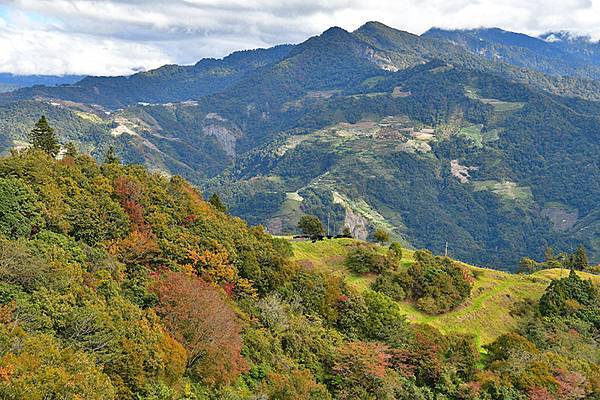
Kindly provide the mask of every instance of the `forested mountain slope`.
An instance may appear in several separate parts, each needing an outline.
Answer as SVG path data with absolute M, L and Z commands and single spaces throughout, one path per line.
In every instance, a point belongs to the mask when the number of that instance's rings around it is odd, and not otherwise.
M 490 342 L 483 357 L 472 335 L 449 332 L 445 335 L 429 325 L 408 323 L 398 303 L 380 290 L 357 290 L 344 279 L 293 259 L 293 249 L 286 240 L 274 238 L 202 200 L 201 194 L 181 178 L 151 174 L 139 165 L 122 166 L 114 158 L 102 165 L 72 149 L 58 162 L 39 149 L 21 151 L 0 160 L 0 397 L 7 399 L 232 399 L 249 400 L 259 398 L 288 400 L 456 398 L 471 399 L 536 398 L 593 398 L 600 393 L 598 341 L 600 297 L 594 285 L 575 274 L 552 282 L 538 302 L 515 304 L 514 315 L 520 315 L 518 328 Z M 439 304 L 453 310 L 470 300 L 475 272 L 448 258 L 435 257 L 426 251 L 403 255 L 402 248 L 357 243 L 351 268 L 365 268 L 378 276 L 414 277 L 401 283 L 417 306 L 440 314 Z M 369 256 L 361 263 L 355 262 L 360 254 Z
M 446 241 L 460 259 L 511 270 L 522 255 L 540 257 L 548 244 L 562 251 L 571 251 L 579 244 L 584 244 L 595 261 L 600 257 L 598 202 L 599 104 L 600 83 L 575 77 L 552 76 L 485 58 L 453 43 L 425 36 L 420 37 L 371 21 L 352 33 L 336 27 L 297 45 L 237 53 L 222 60 L 205 60 L 192 67 L 171 66 L 126 78 L 90 78 L 70 87 L 23 90 L 2 98 L 4 103 L 0 108 L 0 145 L 3 151 L 26 145 L 26 133 L 42 113 L 47 115 L 64 142 L 70 141 L 99 159 L 112 144 L 125 161 L 142 163 L 155 172 L 180 175 L 211 192 L 221 192 L 232 212 L 277 233 L 292 231 L 300 214 L 309 213 L 332 219 L 338 231 L 346 225 L 363 239 L 379 226 L 389 229 L 397 239 L 441 253 Z
M 481 55 L 494 61 L 507 63 L 521 67 L 533 69 L 550 75 L 565 75 L 596 79 L 600 78 L 600 45 L 587 37 L 579 37 L 563 33 L 547 33 L 538 38 L 523 34 L 506 31 L 496 28 L 490 28 L 467 30 L 446 30 L 434 28 L 425 32 L 422 36 L 443 40 L 461 46 L 475 54 Z

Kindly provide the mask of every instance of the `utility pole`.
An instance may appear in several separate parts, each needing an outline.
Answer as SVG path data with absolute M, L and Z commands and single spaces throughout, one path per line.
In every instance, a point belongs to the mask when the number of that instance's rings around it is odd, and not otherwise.
M 448 243 L 446 240 L 445 245 L 445 257 L 448 257 Z
M 328 209 L 327 222 L 327 236 L 330 236 L 330 212 Z

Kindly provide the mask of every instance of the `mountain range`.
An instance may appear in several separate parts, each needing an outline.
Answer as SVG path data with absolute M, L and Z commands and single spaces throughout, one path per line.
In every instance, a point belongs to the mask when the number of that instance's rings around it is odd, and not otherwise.
M 572 251 L 579 243 L 588 248 L 593 260 L 600 261 L 600 159 L 600 46 L 590 40 L 557 33 L 535 37 L 494 29 L 447 31 L 433 28 L 419 37 L 372 21 L 353 32 L 334 27 L 299 44 L 236 52 L 222 59 L 205 59 L 192 66 L 171 65 L 125 77 L 87 77 L 69 85 L 28 87 L 0 95 L 0 152 L 26 145 L 26 133 L 44 113 L 65 144 L 68 140 L 100 159 L 111 144 L 125 161 L 144 164 L 153 171 L 182 175 L 209 193 L 219 192 L 233 213 L 255 224 L 264 224 L 274 234 L 293 232 L 301 214 L 317 214 L 332 233 L 348 226 L 356 237 L 366 238 L 377 228 L 386 228 L 398 240 L 417 248 L 426 247 L 441 254 L 447 245 L 452 255 L 470 262 L 511 270 L 523 255 L 542 255 L 548 245 L 559 251 Z

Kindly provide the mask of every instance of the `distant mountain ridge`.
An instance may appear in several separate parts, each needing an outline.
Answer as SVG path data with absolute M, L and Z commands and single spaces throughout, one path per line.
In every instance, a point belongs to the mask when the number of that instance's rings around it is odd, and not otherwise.
M 71 101 L 100 104 L 113 109 L 140 102 L 159 103 L 174 101 L 183 101 L 200 97 L 222 90 L 243 77 L 246 73 L 280 59 L 286 55 L 293 46 L 289 45 L 281 45 L 270 48 L 235 52 L 222 59 L 204 59 L 192 66 L 166 65 L 157 69 L 137 73 L 131 76 L 99 77 L 88 76 L 68 86 L 59 88 L 47 87 L 26 88 L 4 96 L 10 101 L 38 97 L 58 98 Z
M 4 73 L 0 72 L 0 93 L 30 86 L 38 85 L 53 86 L 67 84 L 71 84 L 81 80 L 85 76 L 73 75 L 56 76 L 50 75 L 18 75 L 10 73 Z
M 594 259 L 600 259 L 600 216 L 597 211 L 600 179 L 597 156 L 600 151 L 600 80 L 539 72 L 546 63 L 556 71 L 569 68 L 566 47 L 553 53 L 549 42 L 519 34 L 458 32 L 453 40 L 430 33 L 420 36 L 397 30 L 377 22 L 369 22 L 352 33 L 335 26 L 299 44 L 233 53 L 221 60 L 202 60 L 194 66 L 168 66 L 129 77 L 90 77 L 70 86 L 28 88 L 0 96 L 0 152 L 26 145 L 26 133 L 43 112 L 65 142 L 70 141 L 99 159 L 112 144 L 126 162 L 140 163 L 163 174 L 183 176 L 211 193 L 219 191 L 233 213 L 255 224 L 264 224 L 274 233 L 292 232 L 300 215 L 310 213 L 330 221 L 337 231 L 347 225 L 360 237 L 367 237 L 376 228 L 388 229 L 396 240 L 441 252 L 447 240 L 457 258 L 505 269 L 513 268 L 521 255 L 541 255 L 548 244 L 566 252 L 583 242 Z M 505 52 L 508 58 L 498 59 L 474 50 L 479 35 L 486 38 L 484 45 Z M 535 62 L 527 68 L 515 65 L 523 54 Z
M 433 28 L 425 32 L 422 36 L 443 40 L 461 46 L 470 51 L 492 60 L 502 61 L 517 66 L 533 69 L 547 74 L 556 75 L 576 76 L 594 79 L 600 78 L 600 43 L 591 41 L 588 37 L 574 36 L 564 32 L 552 33 L 547 33 L 537 38 L 520 33 L 511 32 L 496 28 L 489 28 L 462 30 L 448 30 Z

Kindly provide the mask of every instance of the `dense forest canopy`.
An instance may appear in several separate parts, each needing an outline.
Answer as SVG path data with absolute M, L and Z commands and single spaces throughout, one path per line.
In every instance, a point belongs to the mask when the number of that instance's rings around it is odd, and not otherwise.
M 312 270 L 293 261 L 288 240 L 271 237 L 260 227 L 252 227 L 205 201 L 196 189 L 179 177 L 165 178 L 136 165 L 122 166 L 115 159 L 100 165 L 87 155 L 70 154 L 57 161 L 38 148 L 0 159 L 0 393 L 2 398 L 171 399 L 356 399 L 461 398 L 465 399 L 580 398 L 600 395 L 598 342 L 600 299 L 597 288 L 573 274 L 551 284 L 539 303 L 520 305 L 521 328 L 490 343 L 482 356 L 472 335 L 440 332 L 431 326 L 408 323 L 395 300 L 382 289 L 358 291 L 339 276 Z M 442 312 L 467 300 L 472 279 L 467 271 L 450 261 L 423 251 L 407 262 L 400 247 L 368 244 L 386 260 L 377 274 L 406 273 L 399 281 L 404 293 L 426 308 L 430 301 L 421 301 L 419 296 L 433 296 L 434 302 L 448 304 L 431 312 Z

